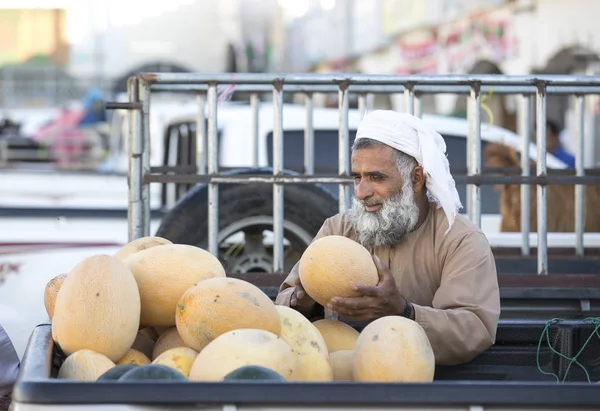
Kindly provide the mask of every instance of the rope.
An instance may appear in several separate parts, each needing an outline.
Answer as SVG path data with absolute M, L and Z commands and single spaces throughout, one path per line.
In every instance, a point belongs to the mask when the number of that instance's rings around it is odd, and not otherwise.
M 572 365 L 575 364 L 582 369 L 586 376 L 588 383 L 592 382 L 589 374 L 585 367 L 577 360 L 583 352 L 584 352 L 594 335 L 600 339 L 600 317 L 590 317 L 584 319 L 583 322 L 592 324 L 595 328 L 575 356 L 571 358 L 554 349 L 550 341 L 550 329 L 552 325 L 559 323 L 566 320 L 558 318 L 554 318 L 546 322 L 546 324 L 542 332 L 538 343 L 536 359 L 537 366 L 539 371 L 544 374 L 553 376 L 556 380 L 556 382 L 565 382 L 567 376 Z M 542 369 L 540 362 L 540 354 L 542 343 L 544 336 L 550 350 L 555 354 L 564 359 L 570 361 L 562 379 L 556 374 L 552 372 L 547 372 Z

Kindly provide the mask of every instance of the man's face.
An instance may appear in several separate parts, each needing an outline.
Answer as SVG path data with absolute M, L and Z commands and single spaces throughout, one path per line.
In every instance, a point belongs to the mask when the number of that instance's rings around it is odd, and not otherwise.
M 355 196 L 349 217 L 360 243 L 367 248 L 372 248 L 378 246 L 392 246 L 413 229 L 419 217 L 419 209 L 414 199 L 414 193 L 410 173 L 405 176 L 401 174 L 395 161 L 394 150 L 387 146 L 376 147 L 354 150 L 352 154 L 352 174 L 354 178 L 354 192 Z

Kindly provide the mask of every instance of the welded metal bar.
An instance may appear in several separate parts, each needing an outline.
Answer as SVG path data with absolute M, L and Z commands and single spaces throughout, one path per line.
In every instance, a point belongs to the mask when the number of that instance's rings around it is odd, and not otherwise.
M 367 97 L 366 93 L 360 93 L 358 97 L 358 107 L 360 118 L 361 120 L 367 112 L 367 100 L 366 102 Z
M 305 108 L 306 122 L 304 134 L 304 171 L 306 175 L 310 175 L 314 174 L 314 137 L 313 116 L 314 102 L 312 93 L 307 93 L 305 96 Z
M 250 104 L 252 115 L 252 167 L 259 167 L 259 108 L 260 102 L 258 93 L 255 92 L 250 95 Z
M 142 226 L 142 236 L 150 236 L 150 217 L 151 213 L 150 196 L 150 184 L 145 184 L 143 181 L 143 176 L 150 172 L 150 154 L 151 148 L 150 125 L 150 110 L 151 92 L 148 84 L 139 81 L 139 88 L 140 98 L 142 105 L 140 126 L 142 135 L 142 182 L 141 188 L 142 192 L 142 215 L 143 219 Z
M 143 140 L 141 127 L 142 119 L 141 110 L 130 111 L 128 118 L 129 122 L 128 127 L 128 157 L 129 161 L 128 182 L 128 241 L 130 242 L 143 236 L 143 222 L 142 187 L 144 183 L 142 162 Z M 129 77 L 127 84 L 128 98 L 130 103 L 139 103 L 139 86 L 137 77 Z
M 211 176 L 217 175 L 219 166 L 218 149 L 217 98 L 217 85 L 213 83 L 209 85 L 207 94 L 208 114 L 208 174 Z M 208 251 L 219 259 L 219 244 L 218 240 L 219 226 L 219 189 L 218 182 L 211 180 L 208 186 Z
M 535 85 L 541 82 L 555 86 L 600 86 L 600 76 L 550 75 L 508 75 L 486 74 L 451 75 L 377 75 L 355 74 L 338 74 L 294 73 L 283 74 L 263 73 L 236 73 L 235 80 L 237 84 L 272 84 L 278 81 L 286 84 L 310 84 L 321 85 L 346 83 L 346 82 L 359 85 L 390 85 L 411 83 L 425 85 L 452 85 L 456 84 L 469 85 L 475 81 L 484 85 L 520 85 L 524 84 Z M 222 84 L 227 84 L 231 82 L 231 73 L 206 74 L 200 73 L 169 73 L 144 73 L 139 76 L 146 82 L 160 84 L 199 84 L 212 82 Z
M 339 154 L 338 171 L 340 176 L 345 176 L 349 175 L 350 169 L 350 156 L 349 133 L 349 121 L 348 123 L 349 108 L 348 89 L 344 85 L 340 85 L 338 102 L 339 112 L 338 156 Z M 350 187 L 339 184 L 339 212 L 341 213 L 347 210 L 350 204 Z
M 446 94 L 469 95 L 471 87 L 467 85 L 414 85 L 414 94 Z M 350 84 L 349 93 L 391 94 L 404 93 L 406 88 L 401 84 L 391 85 L 362 85 Z M 497 95 L 513 95 L 517 94 L 536 95 L 536 89 L 534 85 L 522 85 L 512 86 L 498 85 L 494 86 L 482 85 L 480 92 L 485 93 L 492 92 Z M 600 86 L 548 86 L 547 95 L 570 95 L 578 93 L 583 95 L 592 94 L 600 94 Z M 286 84 L 286 92 L 293 93 L 338 93 L 338 85 L 312 85 Z M 152 91 L 187 92 L 193 92 L 206 91 L 208 87 L 206 84 L 152 84 Z M 273 87 L 269 84 L 236 84 L 236 92 L 270 92 Z M 127 103 L 106 103 L 107 107 L 114 104 L 119 104 L 121 109 L 135 109 L 137 106 L 132 106 Z
M 469 133 L 467 137 L 467 157 L 468 161 L 467 166 L 469 175 L 480 174 L 481 166 L 481 107 L 480 88 L 478 84 L 474 84 L 468 102 L 468 115 Z M 481 227 L 481 190 L 480 186 L 474 185 L 467 185 L 468 218 L 479 227 Z
M 205 120 L 206 116 L 206 95 L 203 93 L 198 93 L 197 98 L 198 110 L 196 124 L 196 165 L 198 174 L 206 174 L 207 162 L 207 144 Z
M 422 118 L 423 113 L 422 112 L 422 96 L 419 94 L 415 93 L 414 100 L 414 115 L 420 118 Z
M 406 110 L 407 114 L 414 114 L 414 88 L 413 84 L 405 84 L 404 95 Z
M 277 183 L 273 183 L 273 217 L 274 221 L 273 226 L 273 268 L 274 272 L 283 272 L 284 266 L 284 185 Z M 283 83 L 276 83 L 273 87 L 273 112 L 274 116 L 273 131 L 273 177 L 279 176 L 283 173 L 284 163 L 283 113 Z
M 537 246 L 538 264 L 538 274 L 543 275 L 548 274 L 547 235 L 547 188 L 542 185 L 537 185 L 537 222 L 538 242 Z M 540 82 L 537 86 L 538 90 L 536 97 L 537 104 L 537 176 L 546 176 L 546 107 L 546 94 L 545 90 L 546 84 Z
M 585 197 L 585 186 L 578 183 L 575 187 L 575 216 L 576 250 L 576 255 L 580 256 L 584 256 L 584 236 L 586 216 Z M 576 176 L 584 176 L 584 162 L 585 118 L 585 96 L 576 96 L 576 125 L 577 135 L 576 139 L 577 143 L 576 152 Z
M 523 95 L 521 101 L 520 108 L 519 127 L 522 140 L 521 157 L 521 175 L 525 177 L 530 177 L 530 160 L 531 126 L 531 121 L 532 101 L 530 96 Z M 530 194 L 531 186 L 527 184 L 520 185 L 521 207 L 521 253 L 524 257 L 530 255 L 530 244 L 529 240 L 530 226 Z
M 316 183 L 329 184 L 353 184 L 353 179 L 348 176 L 310 175 L 298 175 L 294 176 L 282 175 L 277 177 L 265 175 L 217 175 L 173 174 L 150 174 L 145 177 L 145 182 L 176 183 L 185 183 L 189 184 L 197 183 L 232 184 L 267 183 L 290 184 L 312 184 Z M 493 185 L 500 184 L 538 184 L 543 186 L 552 185 L 572 185 L 577 184 L 600 185 L 600 175 L 586 175 L 582 177 L 567 175 L 525 176 L 519 175 L 470 175 L 452 175 L 457 184 Z

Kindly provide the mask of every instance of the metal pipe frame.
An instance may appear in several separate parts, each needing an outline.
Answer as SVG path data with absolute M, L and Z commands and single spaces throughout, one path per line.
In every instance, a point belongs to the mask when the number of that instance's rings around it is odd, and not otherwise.
M 522 255 L 529 255 L 529 204 L 528 185 L 537 184 L 538 245 L 537 250 L 538 274 L 548 274 L 547 229 L 547 185 L 576 185 L 576 209 L 577 255 L 582 255 L 585 207 L 583 184 L 600 184 L 600 176 L 586 174 L 583 165 L 583 122 L 584 94 L 600 94 L 600 76 L 427 75 L 423 76 L 308 74 L 235 74 L 236 91 L 251 91 L 250 105 L 253 115 L 252 137 L 253 147 L 252 163 L 258 166 L 261 149 L 258 145 L 258 93 L 272 91 L 274 123 L 273 144 L 273 175 L 220 175 L 217 142 L 217 87 L 231 83 L 232 74 L 166 73 L 145 73 L 133 78 L 128 82 L 129 103 L 111 103 L 106 105 L 129 110 L 130 131 L 129 174 L 129 240 L 149 234 L 150 208 L 148 190 L 150 182 L 173 183 L 208 183 L 208 222 L 209 252 L 218 257 L 219 207 L 218 184 L 263 183 L 273 185 L 274 273 L 283 271 L 284 207 L 284 184 L 334 183 L 339 185 L 339 211 L 347 210 L 351 200 L 350 155 L 348 122 L 350 93 L 358 93 L 361 118 L 369 109 L 369 96 L 378 93 L 404 93 L 408 112 L 421 116 L 420 96 L 424 94 L 467 94 L 469 98 L 469 122 L 467 175 L 454 177 L 456 182 L 472 185 L 468 193 L 469 217 L 479 226 L 481 219 L 481 200 L 479 186 L 489 184 L 522 184 Z M 150 93 L 163 90 L 199 93 L 198 110 L 196 174 L 171 174 L 151 173 L 148 161 L 150 149 L 149 129 Z M 481 93 L 495 93 L 501 95 L 516 94 L 522 96 L 520 131 L 523 143 L 521 175 L 481 175 Z M 548 94 L 577 95 L 578 142 L 576 175 L 549 175 L 546 165 L 546 99 Z M 314 175 L 313 93 L 337 91 L 339 115 L 339 160 L 337 177 Z M 283 152 L 283 92 L 302 93 L 306 94 L 305 174 L 297 176 L 284 175 Z M 530 176 L 528 160 L 530 121 L 532 98 L 536 98 L 537 152 L 536 176 Z M 203 127 L 204 104 L 208 106 L 208 132 Z M 205 139 L 208 147 L 204 150 Z

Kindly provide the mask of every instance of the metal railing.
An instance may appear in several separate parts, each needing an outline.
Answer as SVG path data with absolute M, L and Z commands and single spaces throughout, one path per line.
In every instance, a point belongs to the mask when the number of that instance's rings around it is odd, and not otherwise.
M 548 274 L 547 227 L 547 185 L 576 184 L 575 205 L 576 254 L 584 255 L 584 184 L 600 184 L 600 175 L 585 175 L 583 163 L 584 141 L 584 95 L 600 93 L 600 76 L 582 76 L 432 75 L 420 76 L 301 74 L 235 74 L 235 91 L 251 92 L 250 108 L 253 112 L 253 160 L 258 165 L 258 93 L 272 92 L 274 116 L 273 139 L 273 175 L 219 175 L 217 135 L 218 86 L 229 86 L 232 74 L 162 73 L 145 73 L 128 80 L 129 103 L 108 103 L 107 108 L 129 109 L 130 167 L 129 178 L 129 241 L 149 234 L 150 220 L 149 184 L 153 182 L 170 183 L 208 183 L 208 250 L 218 258 L 219 184 L 273 183 L 274 272 L 283 272 L 284 263 L 283 245 L 284 241 L 283 184 L 334 183 L 339 185 L 339 212 L 345 211 L 349 207 L 351 190 L 348 103 L 349 93 L 358 93 L 361 117 L 367 109 L 367 94 L 386 93 L 404 93 L 408 112 L 420 116 L 420 96 L 424 94 L 459 94 L 468 96 L 467 175 L 455 181 L 467 183 L 468 218 L 481 227 L 481 201 L 480 186 L 488 184 L 521 184 L 521 209 L 522 255 L 529 255 L 530 207 L 529 184 L 537 184 L 537 250 L 538 274 Z M 160 174 L 149 166 L 150 138 L 149 119 L 151 106 L 150 95 L 153 90 L 187 91 L 197 93 L 198 103 L 196 174 L 167 175 L 168 167 L 160 167 Z M 519 132 L 522 138 L 521 176 L 482 176 L 481 133 L 481 94 L 493 89 L 494 94 L 521 95 Z M 548 175 L 546 164 L 546 99 L 549 94 L 575 95 L 577 106 L 578 141 L 576 155 L 576 176 Z M 314 136 L 312 122 L 312 93 L 339 93 L 339 177 L 314 175 Z M 306 111 L 304 175 L 283 175 L 283 92 L 305 93 Z M 537 141 L 537 155 L 536 176 L 530 176 L 529 155 L 531 124 L 530 113 L 534 103 L 533 97 L 536 105 Z M 204 116 L 206 105 L 208 109 L 208 127 L 204 128 Z

